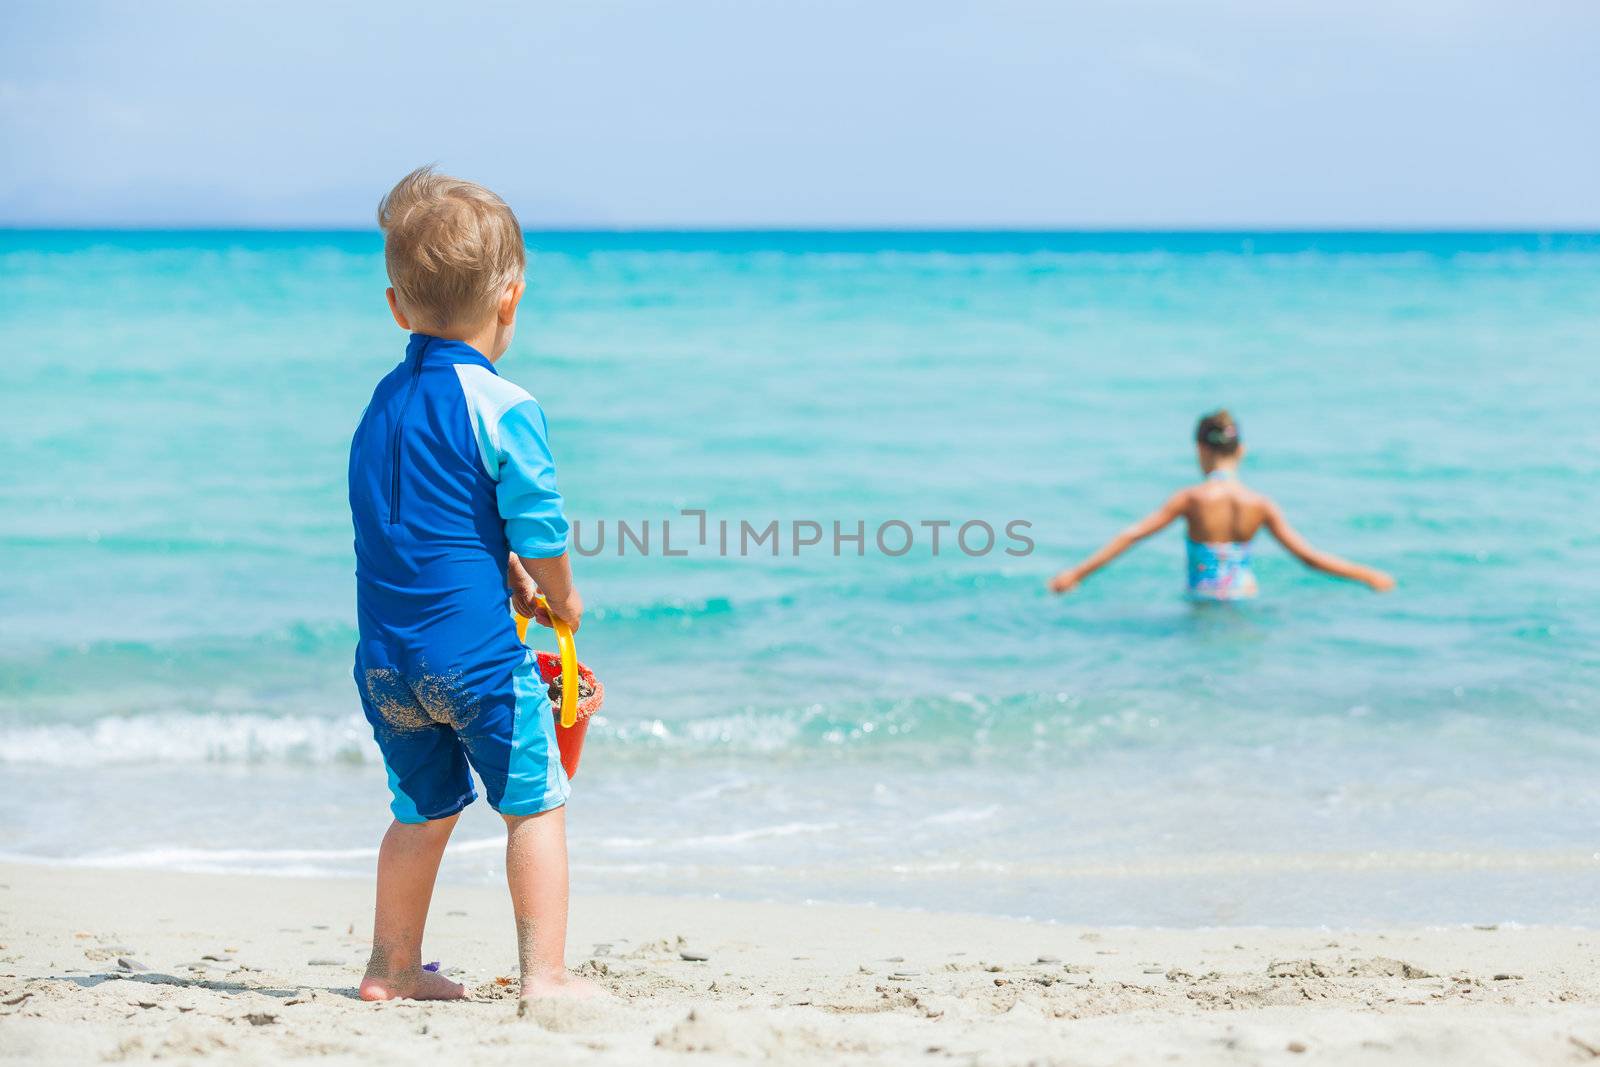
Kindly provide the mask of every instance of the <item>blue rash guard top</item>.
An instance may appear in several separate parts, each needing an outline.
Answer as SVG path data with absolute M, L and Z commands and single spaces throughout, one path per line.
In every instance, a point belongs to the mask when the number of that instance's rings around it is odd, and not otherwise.
M 508 551 L 534 559 L 565 553 L 568 535 L 542 408 L 526 391 L 500 377 L 489 359 L 465 342 L 412 333 L 404 361 L 380 381 L 353 437 L 349 467 L 349 501 L 354 523 L 359 634 L 354 677 L 388 770 L 396 818 L 412 822 L 452 815 L 474 799 L 467 760 L 479 771 L 492 805 L 506 814 L 529 814 L 559 805 L 566 797 L 548 704 L 530 653 L 518 639 L 508 608 Z

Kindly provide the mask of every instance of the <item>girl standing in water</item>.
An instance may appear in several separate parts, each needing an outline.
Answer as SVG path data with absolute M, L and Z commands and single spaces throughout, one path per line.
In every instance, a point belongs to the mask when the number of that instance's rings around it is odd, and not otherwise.
M 1225 409 L 1202 417 L 1196 429 L 1198 461 L 1206 480 L 1177 492 L 1153 513 L 1126 529 L 1078 566 L 1060 573 L 1049 582 L 1050 591 L 1064 594 L 1139 541 L 1154 534 L 1182 516 L 1187 525 L 1188 595 L 1195 600 L 1228 601 L 1254 597 L 1258 587 L 1251 563 L 1251 540 L 1263 526 L 1292 554 L 1313 569 L 1368 585 L 1375 592 L 1392 590 L 1396 581 L 1387 573 L 1316 550 L 1291 527 L 1273 500 L 1242 485 L 1237 471 L 1245 452 L 1236 423 Z

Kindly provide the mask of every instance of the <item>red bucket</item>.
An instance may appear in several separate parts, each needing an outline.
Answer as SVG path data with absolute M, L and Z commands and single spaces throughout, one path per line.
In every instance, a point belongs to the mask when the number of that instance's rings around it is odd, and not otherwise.
M 580 663 L 576 666 L 580 679 L 592 686 L 593 691 L 588 697 L 579 699 L 575 724 L 569 728 L 560 726 L 560 707 L 552 701 L 552 713 L 556 721 L 556 733 L 562 764 L 570 781 L 576 775 L 590 718 L 601 707 L 604 697 L 604 687 L 587 667 Z M 561 677 L 562 670 L 561 657 L 556 653 L 537 651 L 536 656 L 541 679 L 547 686 Z

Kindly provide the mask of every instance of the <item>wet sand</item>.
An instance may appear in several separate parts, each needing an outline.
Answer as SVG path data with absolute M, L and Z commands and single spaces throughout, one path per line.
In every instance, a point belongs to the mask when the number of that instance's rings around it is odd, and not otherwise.
M 474 991 L 468 1003 L 368 1005 L 353 997 L 368 945 L 371 908 L 367 882 L 4 866 L 0 871 L 0 1058 L 35 1063 L 203 1059 L 214 1062 L 320 1059 L 353 1063 L 673 1063 L 1252 1064 L 1256 1063 L 1469 1064 L 1580 1063 L 1600 1057 L 1600 932 L 1548 928 L 1461 928 L 1376 931 L 1221 929 L 1189 931 L 1090 929 L 982 918 L 829 906 L 791 906 L 657 898 L 577 897 L 567 959 L 614 994 L 601 1005 L 518 1004 L 511 919 L 502 891 L 443 885 L 436 896 L 425 953 Z

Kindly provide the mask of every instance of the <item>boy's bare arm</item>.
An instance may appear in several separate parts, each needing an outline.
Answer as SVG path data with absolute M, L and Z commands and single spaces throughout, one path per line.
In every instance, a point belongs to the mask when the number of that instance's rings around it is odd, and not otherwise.
M 1308 566 L 1328 574 L 1365 584 L 1375 591 L 1382 592 L 1392 589 L 1396 583 L 1393 577 L 1383 571 L 1350 561 L 1314 548 L 1289 524 L 1276 504 L 1269 501 L 1267 507 L 1266 527 L 1284 548 Z
M 560 618 L 574 631 L 579 630 L 584 605 L 574 585 L 568 553 L 546 558 L 523 558 L 511 552 L 508 569 L 514 606 L 518 613 L 545 626 L 552 625 L 550 613 Z M 549 613 L 537 606 L 536 597 L 542 592 L 549 606 Z
M 1070 590 L 1091 574 L 1113 560 L 1137 542 L 1161 530 L 1186 512 L 1189 501 L 1189 490 L 1183 490 L 1173 495 L 1159 508 L 1136 523 L 1126 528 L 1104 546 L 1076 567 L 1063 571 L 1052 579 L 1048 585 L 1052 592 L 1061 593 Z

